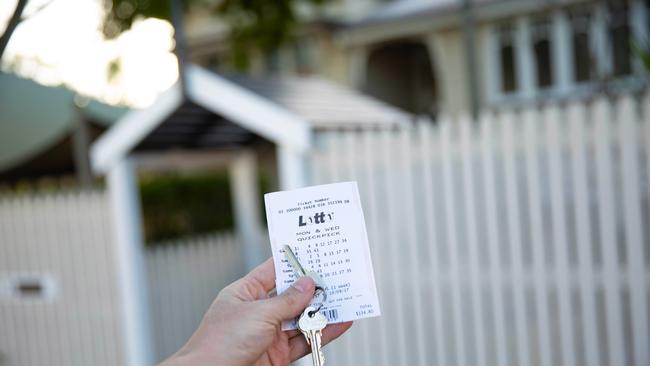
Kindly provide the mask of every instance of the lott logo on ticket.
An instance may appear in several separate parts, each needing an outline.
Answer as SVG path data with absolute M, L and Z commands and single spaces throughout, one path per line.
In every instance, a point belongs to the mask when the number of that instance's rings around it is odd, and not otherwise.
M 333 213 L 327 213 L 321 212 L 316 214 L 313 216 L 307 216 L 306 218 L 302 215 L 299 216 L 298 221 L 298 226 L 300 227 L 317 224 L 322 224 L 331 221 L 333 217 Z

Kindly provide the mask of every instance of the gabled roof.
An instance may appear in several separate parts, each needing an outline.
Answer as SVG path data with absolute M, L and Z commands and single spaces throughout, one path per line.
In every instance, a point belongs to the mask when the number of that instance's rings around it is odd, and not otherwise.
M 413 118 L 410 114 L 379 100 L 354 90 L 317 77 L 293 77 L 289 76 L 262 78 L 256 78 L 232 75 L 226 78 L 272 101 L 301 116 L 315 129 L 350 128 L 365 128 L 401 124 Z
M 91 150 L 91 156 L 94 169 L 98 172 L 105 172 L 116 162 L 133 151 L 176 149 L 230 149 L 253 143 L 260 138 L 299 152 L 310 148 L 312 131 L 326 128 L 386 126 L 406 122 L 411 118 L 408 114 L 358 93 L 319 79 L 308 78 L 272 79 L 267 80 L 238 77 L 225 78 L 195 65 L 189 65 L 185 71 L 186 91 L 184 96 L 178 83 L 160 96 L 153 105 L 145 109 L 133 111 L 126 115 L 94 144 Z
M 183 95 L 179 82 L 165 92 L 148 108 L 133 111 L 124 116 L 117 124 L 103 135 L 92 146 L 91 157 L 94 170 L 101 173 L 105 172 L 115 163 L 139 147 L 158 150 L 180 147 L 192 149 L 201 148 L 219 148 L 225 145 L 232 145 L 232 140 L 248 141 L 247 132 L 297 151 L 304 151 L 310 146 L 311 132 L 309 124 L 302 118 L 250 91 L 198 66 L 188 65 L 186 69 L 186 95 Z
M 5 171 L 15 167 L 60 143 L 72 131 L 75 121 L 74 92 L 62 87 L 53 87 L 41 85 L 29 79 L 22 78 L 12 74 L 0 72 L 0 127 L 2 131 L 0 135 L 0 171 Z M 83 117 L 103 127 L 107 127 L 125 113 L 128 109 L 106 105 L 94 100 L 89 100 L 87 105 L 79 110 Z

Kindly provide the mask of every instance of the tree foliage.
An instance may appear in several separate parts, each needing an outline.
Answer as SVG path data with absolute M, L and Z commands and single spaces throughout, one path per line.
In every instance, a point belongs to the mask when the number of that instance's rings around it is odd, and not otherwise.
M 247 68 L 251 53 L 258 52 L 268 55 L 291 40 L 300 21 L 297 12 L 298 6 L 306 6 L 319 7 L 334 0 L 186 0 L 183 7 L 186 11 L 191 7 L 198 7 L 213 14 L 215 18 L 224 21 L 230 29 L 228 40 L 230 55 L 235 66 L 242 68 Z M 137 17 L 152 17 L 167 20 L 171 20 L 170 0 L 105 0 L 106 8 L 103 30 L 107 37 L 112 38 L 129 29 Z

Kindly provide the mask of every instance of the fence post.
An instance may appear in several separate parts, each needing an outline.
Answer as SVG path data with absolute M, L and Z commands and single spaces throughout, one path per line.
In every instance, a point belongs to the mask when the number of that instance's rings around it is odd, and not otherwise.
M 280 189 L 285 190 L 300 188 L 307 184 L 307 169 L 305 152 L 283 145 L 277 145 L 277 158 L 279 181 Z
M 246 269 L 251 269 L 263 261 L 265 250 L 261 239 L 260 206 L 259 198 L 257 166 L 255 153 L 251 151 L 245 151 L 234 158 L 229 170 L 231 191 L 235 220 L 235 224 L 238 235 L 242 242 L 243 258 Z
M 110 169 L 108 173 L 108 186 L 112 211 L 112 223 L 114 228 L 118 281 L 118 291 L 120 295 L 122 322 L 122 329 L 125 351 L 125 365 L 132 366 L 141 366 L 154 365 L 153 349 L 152 345 L 145 271 L 144 251 L 141 227 L 141 215 L 137 185 L 133 162 L 128 156 L 117 161 Z

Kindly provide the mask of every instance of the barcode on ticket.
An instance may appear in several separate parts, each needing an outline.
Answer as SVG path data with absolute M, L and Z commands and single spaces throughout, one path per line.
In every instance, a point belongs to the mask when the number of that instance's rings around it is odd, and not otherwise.
M 338 320 L 338 310 L 336 309 L 330 309 L 322 312 L 323 315 L 327 318 L 328 322 L 330 322 Z

